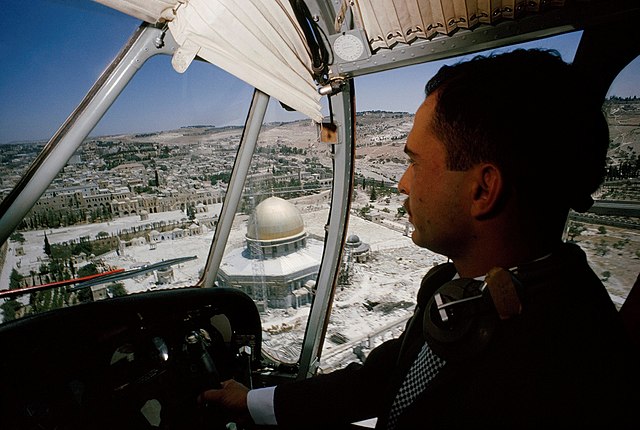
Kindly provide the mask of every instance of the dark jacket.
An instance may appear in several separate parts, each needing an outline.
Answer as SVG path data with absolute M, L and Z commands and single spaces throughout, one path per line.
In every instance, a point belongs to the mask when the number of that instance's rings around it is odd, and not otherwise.
M 618 313 L 602 283 L 588 265 L 584 252 L 574 244 L 562 244 L 551 256 L 542 262 L 519 267 L 515 276 L 523 283 L 519 293 L 524 308 L 520 315 L 497 323 L 486 346 L 480 352 L 461 356 L 445 357 L 447 362 L 427 388 L 399 418 L 397 429 L 477 427 L 500 428 L 590 427 L 629 428 L 631 407 L 638 406 L 637 363 L 624 334 Z M 449 267 L 438 266 L 427 274 L 421 286 L 415 313 L 400 338 L 388 341 L 371 351 L 364 365 L 351 364 L 344 369 L 306 380 L 277 386 L 273 405 L 280 428 L 341 428 L 339 425 L 378 416 L 377 428 L 385 428 L 390 406 L 406 373 L 426 338 L 423 328 L 424 309 L 428 300 L 439 287 L 453 276 L 455 269 L 448 263 Z M 448 351 L 441 344 L 432 348 L 435 352 Z

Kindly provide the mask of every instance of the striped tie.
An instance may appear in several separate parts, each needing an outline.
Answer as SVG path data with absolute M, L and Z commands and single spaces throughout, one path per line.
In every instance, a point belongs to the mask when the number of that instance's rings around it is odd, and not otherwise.
M 417 357 L 408 372 L 391 407 L 388 424 L 388 430 L 394 430 L 397 423 L 398 418 L 404 409 L 411 404 L 420 393 L 425 389 L 427 385 L 436 375 L 445 363 L 445 361 L 433 353 L 426 343 L 425 343 Z

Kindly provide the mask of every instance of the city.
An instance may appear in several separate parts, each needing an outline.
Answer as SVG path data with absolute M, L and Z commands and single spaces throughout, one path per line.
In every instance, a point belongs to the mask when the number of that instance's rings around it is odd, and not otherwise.
M 197 256 L 168 270 L 163 281 L 157 272 L 109 284 L 99 284 L 74 299 L 24 297 L 3 306 L 4 312 L 28 313 L 34 305 L 40 309 L 71 300 L 95 300 L 114 295 L 171 287 L 195 285 L 200 277 L 218 219 L 242 129 L 237 127 L 194 126 L 163 132 L 92 138 L 86 141 L 27 216 L 4 249 L 2 280 L 12 288 L 27 287 L 117 268 L 131 269 L 176 257 Z M 403 213 L 402 198 L 393 187 L 406 167 L 403 146 L 414 116 L 407 113 L 372 111 L 358 114 L 356 169 L 350 231 L 372 247 L 370 262 L 349 264 L 352 287 L 338 291 L 330 332 L 350 341 L 359 336 L 340 330 L 345 320 L 368 320 L 348 314 L 339 304 L 355 294 L 361 302 L 359 312 L 369 312 L 362 303 L 379 302 L 381 294 L 394 310 L 376 318 L 366 332 L 408 318 L 420 277 L 427 268 L 445 258 L 424 250 L 417 254 L 407 234 L 410 228 Z M 331 184 L 331 148 L 318 141 L 318 127 L 307 121 L 264 124 L 243 198 L 225 254 L 244 245 L 248 217 L 259 202 L 272 195 L 293 202 L 301 212 L 309 236 L 322 240 L 328 209 L 328 190 Z M 570 238 L 582 244 L 609 287 L 615 302 L 620 305 L 634 280 L 640 248 L 636 219 L 626 219 L 631 228 L 612 227 L 611 217 L 590 216 L 574 222 Z M 270 309 L 262 315 L 274 352 L 295 333 L 298 343 L 303 335 L 308 305 L 297 309 Z M 34 154 L 33 145 L 4 146 L 2 167 L 3 193 L 7 191 Z M 599 192 L 603 198 L 611 198 L 613 193 L 623 193 L 623 199 L 637 199 L 638 181 L 612 181 Z M 635 157 L 634 145 L 612 145 L 619 169 Z M 408 267 L 401 279 L 375 292 L 390 277 L 399 278 L 396 267 L 399 261 Z M 297 347 L 287 353 L 275 352 L 283 361 L 296 361 Z M 618 123 L 621 113 L 636 112 L 624 105 L 611 108 Z M 328 350 L 342 344 L 325 343 Z M 408 289 L 398 296 L 398 285 Z M 54 253 L 46 254 L 45 241 Z M 624 187 L 611 186 L 623 182 Z

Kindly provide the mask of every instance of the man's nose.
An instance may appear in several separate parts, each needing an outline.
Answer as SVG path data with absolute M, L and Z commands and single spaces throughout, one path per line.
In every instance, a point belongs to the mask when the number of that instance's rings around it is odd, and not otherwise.
M 408 195 L 409 193 L 409 187 L 405 178 L 406 178 L 408 172 L 410 168 L 409 166 L 405 171 L 400 180 L 398 183 L 398 191 L 403 194 Z

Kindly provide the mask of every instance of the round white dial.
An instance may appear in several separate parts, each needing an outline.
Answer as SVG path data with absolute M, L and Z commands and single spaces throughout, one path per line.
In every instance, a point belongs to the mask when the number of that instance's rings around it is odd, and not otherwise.
M 361 57 L 364 51 L 364 46 L 362 41 L 356 36 L 349 34 L 343 34 L 335 39 L 333 46 L 334 53 L 342 59 L 346 61 L 354 61 Z

